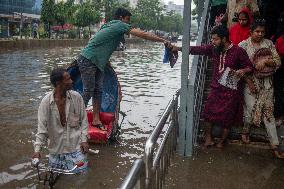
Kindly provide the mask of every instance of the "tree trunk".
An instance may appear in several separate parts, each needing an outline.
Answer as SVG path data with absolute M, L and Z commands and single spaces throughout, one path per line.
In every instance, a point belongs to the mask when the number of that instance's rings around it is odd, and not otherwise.
M 90 24 L 89 27 L 89 38 L 91 38 L 91 33 Z
M 81 38 L 80 27 L 78 25 L 77 30 L 78 38 L 80 39 Z
M 52 24 L 48 23 L 48 36 L 50 40 L 51 36 L 51 32 L 50 25 Z

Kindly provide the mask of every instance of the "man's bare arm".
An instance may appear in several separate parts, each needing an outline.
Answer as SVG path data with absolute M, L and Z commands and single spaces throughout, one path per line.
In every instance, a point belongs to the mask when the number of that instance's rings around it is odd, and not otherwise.
M 156 42 L 166 42 L 168 41 L 162 38 L 147 32 L 143 31 L 139 29 L 134 28 L 132 29 L 131 29 L 129 33 L 135 36 L 148 40 Z

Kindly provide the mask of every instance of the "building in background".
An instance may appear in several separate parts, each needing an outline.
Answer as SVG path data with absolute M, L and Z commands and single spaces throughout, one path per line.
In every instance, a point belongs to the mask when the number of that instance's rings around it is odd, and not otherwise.
M 5 38 L 13 36 L 17 36 L 21 35 L 23 31 L 22 29 L 31 24 L 32 22 L 40 19 L 40 12 L 42 0 L 0 0 L 0 38 Z
M 173 2 L 174 1 L 170 1 L 169 0 L 168 5 L 166 5 L 165 4 L 166 12 L 170 12 L 172 11 L 176 13 L 181 15 L 182 17 L 183 15 L 184 6 L 182 5 L 178 5 Z

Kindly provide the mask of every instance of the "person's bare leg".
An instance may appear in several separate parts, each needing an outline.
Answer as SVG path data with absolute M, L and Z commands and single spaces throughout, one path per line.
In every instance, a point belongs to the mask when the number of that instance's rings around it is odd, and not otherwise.
M 93 120 L 92 124 L 95 125 L 102 124 L 100 120 L 99 113 L 100 115 L 100 106 L 98 102 L 93 100 Z
M 249 144 L 250 142 L 250 136 L 249 138 L 250 132 L 250 125 L 248 123 L 244 123 L 243 130 L 241 135 L 241 139 L 244 144 Z
M 275 121 L 274 117 L 269 120 L 268 120 L 265 116 L 263 120 L 267 133 L 268 137 L 270 141 L 271 147 L 273 151 L 275 157 L 278 158 L 284 158 L 284 153 L 282 149 L 280 148 L 279 147 L 279 141 L 276 128 Z
M 212 136 L 212 123 L 208 122 L 205 122 L 205 138 L 204 147 L 208 147 L 214 145 L 214 142 Z
M 96 80 L 93 97 L 93 124 L 102 130 L 106 130 L 104 126 L 100 120 L 100 116 L 99 118 L 101 106 L 102 94 L 103 86 L 104 76 L 103 72 L 101 72 L 98 68 L 96 73 L 95 80 Z
M 221 148 L 223 148 L 225 144 L 230 131 L 228 128 L 224 128 L 222 134 L 221 140 L 219 142 L 216 146 L 216 147 Z

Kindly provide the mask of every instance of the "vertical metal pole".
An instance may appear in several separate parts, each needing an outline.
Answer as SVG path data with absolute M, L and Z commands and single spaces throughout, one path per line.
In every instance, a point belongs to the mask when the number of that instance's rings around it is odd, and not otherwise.
M 183 54 L 182 54 L 181 75 L 181 93 L 180 102 L 181 106 L 180 108 L 181 112 L 180 117 L 179 138 L 178 147 L 178 152 L 180 155 L 184 155 L 188 156 L 189 154 L 184 153 L 186 152 L 185 148 L 188 147 L 187 142 L 189 142 L 186 136 L 188 136 L 186 133 L 186 127 L 188 127 L 187 119 L 188 115 L 188 108 L 190 107 L 187 107 L 188 96 L 187 91 L 188 93 L 188 85 L 189 63 L 189 51 L 190 37 L 191 15 L 191 0 L 184 0 L 184 4 L 183 23 L 183 31 L 182 50 Z

